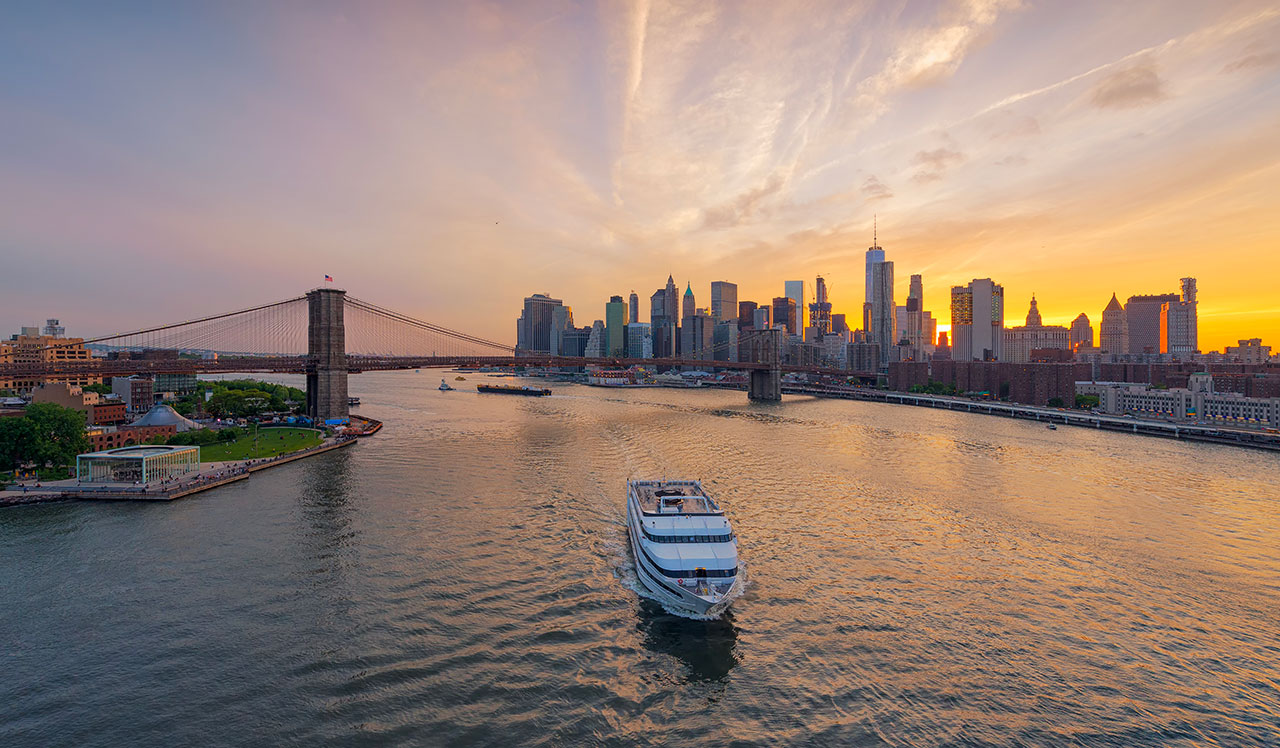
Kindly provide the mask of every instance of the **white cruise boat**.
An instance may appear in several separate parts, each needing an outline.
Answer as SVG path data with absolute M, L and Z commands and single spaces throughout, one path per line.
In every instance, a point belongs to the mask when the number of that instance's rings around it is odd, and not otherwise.
M 723 613 L 742 590 L 738 569 L 737 539 L 722 510 L 705 492 L 698 481 L 637 481 L 628 481 L 627 517 L 628 530 L 638 578 L 649 592 L 670 609 L 701 617 L 716 617 Z

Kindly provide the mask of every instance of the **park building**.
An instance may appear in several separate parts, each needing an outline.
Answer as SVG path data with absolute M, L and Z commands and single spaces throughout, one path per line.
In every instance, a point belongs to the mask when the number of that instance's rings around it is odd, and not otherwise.
M 101 451 L 79 455 L 76 459 L 76 479 L 83 483 L 134 483 L 177 478 L 200 471 L 200 449 L 196 446 L 139 445 Z

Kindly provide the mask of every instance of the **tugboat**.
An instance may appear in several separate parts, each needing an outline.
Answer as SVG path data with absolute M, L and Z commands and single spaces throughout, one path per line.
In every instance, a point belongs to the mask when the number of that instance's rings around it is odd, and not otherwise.
M 627 483 L 627 524 L 638 577 L 646 589 L 670 610 L 699 618 L 718 617 L 741 592 L 737 538 L 722 510 L 696 480 L 634 480 Z
M 447 384 L 445 380 L 442 378 L 440 385 L 438 388 L 441 391 L 453 391 L 455 388 Z
M 541 388 L 526 386 L 502 385 L 481 384 L 477 386 L 477 392 L 496 394 L 504 394 L 530 396 L 547 396 L 551 394 L 551 390 L 546 388 Z

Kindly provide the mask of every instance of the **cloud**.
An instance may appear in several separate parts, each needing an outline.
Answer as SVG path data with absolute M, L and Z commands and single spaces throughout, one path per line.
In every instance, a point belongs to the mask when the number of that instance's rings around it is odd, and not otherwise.
M 1092 103 L 1099 108 L 1127 108 L 1140 107 L 1156 103 L 1167 97 L 1164 85 L 1153 61 L 1147 60 L 1115 72 L 1100 80 L 1093 89 Z
M 861 188 L 862 194 L 869 200 L 881 200 L 893 197 L 893 193 L 888 186 L 883 183 L 877 176 L 873 175 L 866 179 Z
M 956 150 L 944 146 L 936 149 L 919 151 L 912 160 L 912 164 L 921 168 L 912 178 L 916 183 L 923 184 L 939 180 L 944 172 L 952 166 L 963 162 L 965 158 L 963 154 Z
M 992 140 L 1005 141 L 1025 137 L 1036 136 L 1042 134 L 1039 122 L 1036 118 L 1028 115 L 1015 115 L 1006 112 L 997 124 L 992 135 Z
M 768 178 L 764 184 L 743 193 L 726 203 L 705 210 L 703 216 L 703 228 L 714 229 L 729 228 L 740 224 L 751 218 L 768 198 L 781 191 L 786 182 L 781 175 L 775 173 Z
M 1012 154 L 996 162 L 995 165 L 1000 166 L 1009 166 L 1018 167 L 1027 165 L 1029 163 L 1029 159 L 1025 156 L 1021 154 Z
M 1262 69 L 1280 66 L 1280 49 L 1262 50 L 1259 45 L 1252 45 L 1246 50 L 1247 54 L 1223 67 L 1223 73 L 1231 73 L 1248 70 Z

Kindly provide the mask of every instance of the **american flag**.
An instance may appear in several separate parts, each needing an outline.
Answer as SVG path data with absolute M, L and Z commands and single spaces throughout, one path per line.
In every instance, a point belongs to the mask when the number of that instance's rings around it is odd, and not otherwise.
M 333 282 L 333 278 L 331 275 L 325 274 L 324 278 L 326 282 Z

